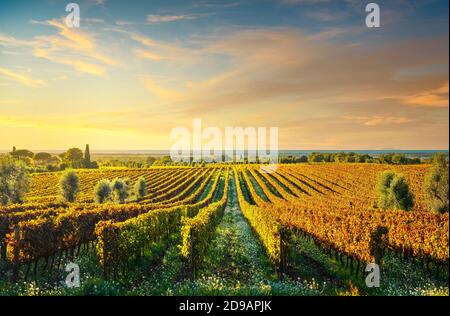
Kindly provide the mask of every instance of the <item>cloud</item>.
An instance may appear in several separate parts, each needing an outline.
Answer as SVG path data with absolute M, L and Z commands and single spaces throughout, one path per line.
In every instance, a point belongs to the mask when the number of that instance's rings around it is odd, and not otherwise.
M 306 16 L 322 22 L 334 22 L 341 21 L 350 15 L 349 14 L 349 13 L 345 11 L 333 11 L 325 9 L 321 9 L 323 10 L 311 11 L 306 13 Z
M 107 67 L 117 67 L 120 65 L 118 61 L 103 53 L 93 36 L 79 29 L 73 28 L 69 28 L 61 21 L 54 19 L 53 20 L 41 21 L 32 20 L 30 23 L 50 26 L 58 30 L 58 35 L 39 36 L 35 36 L 32 40 L 28 41 L 18 39 L 0 34 L 0 45 L 11 47 L 19 47 L 31 49 L 33 56 L 46 59 L 53 62 L 70 66 L 79 72 L 100 76 L 104 75 L 107 71 Z
M 138 58 L 145 59 L 153 60 L 154 61 L 158 61 L 170 59 L 168 56 L 164 56 L 151 51 L 149 51 L 141 49 L 138 49 L 134 50 L 135 54 Z
M 195 20 L 201 17 L 204 17 L 210 15 L 207 13 L 202 13 L 200 14 L 179 14 L 167 15 L 153 14 L 147 15 L 145 22 L 135 21 L 118 20 L 114 23 L 119 26 L 123 26 L 144 25 L 151 25 L 158 24 L 167 23 L 186 20 Z
M 24 40 L 20 40 L 13 37 L 2 34 L 0 34 L 0 46 L 15 47 L 32 46 L 33 44 L 33 42 Z
M 227 61 L 223 66 L 212 69 L 210 75 L 195 81 L 191 76 L 183 85 L 184 69 L 171 78 L 173 85 L 184 89 L 168 89 L 163 83 L 155 81 L 145 87 L 153 94 L 159 96 L 160 101 L 169 102 L 170 109 L 177 112 L 177 120 L 195 117 L 207 118 L 210 124 L 239 126 L 280 126 L 280 144 L 291 147 L 352 148 L 408 147 L 443 148 L 446 138 L 441 129 L 448 125 L 448 115 L 422 106 L 412 106 L 406 102 L 407 98 L 425 94 L 440 95 L 444 100 L 448 100 L 444 83 L 448 83 L 448 72 L 434 66 L 447 63 L 446 37 L 436 37 L 385 41 L 376 45 L 354 45 L 348 42 L 330 41 L 323 31 L 313 34 L 305 34 L 297 30 L 286 28 L 258 28 L 227 32 L 201 43 L 199 48 L 189 52 L 195 56 L 191 69 L 205 68 L 205 60 L 214 56 Z M 334 34 L 359 32 L 353 29 L 338 28 Z M 439 69 L 438 71 L 414 72 L 404 70 L 415 69 Z M 150 39 L 145 45 L 152 52 L 160 51 L 150 49 L 156 43 Z M 170 59 L 162 58 L 158 56 L 158 62 L 172 64 Z
M 171 22 L 182 20 L 193 20 L 197 18 L 197 16 L 193 15 L 153 15 L 153 14 L 147 16 L 147 22 L 154 24 L 162 23 Z
M 92 18 L 86 18 L 82 19 L 82 22 L 94 24 L 103 24 L 106 22 L 102 19 Z
M 50 53 L 48 50 L 42 49 L 34 49 L 34 56 L 47 59 L 61 64 L 72 66 L 76 70 L 82 73 L 85 73 L 93 75 L 102 76 L 106 72 L 104 68 L 95 64 L 86 62 L 85 61 L 68 58 L 62 56 L 58 56 Z
M 168 60 L 172 61 L 179 60 L 186 61 L 193 58 L 197 54 L 194 50 L 185 48 L 179 45 L 177 45 L 167 42 L 159 41 L 143 35 L 131 32 L 127 32 L 131 39 L 139 43 L 145 47 L 143 48 L 138 48 L 133 50 L 135 54 L 138 58 L 145 59 L 149 59 L 155 61 Z
M 149 78 L 145 78 L 147 79 L 144 79 L 144 84 L 147 89 L 154 95 L 162 100 L 167 101 L 173 101 L 179 99 L 182 95 L 181 93 L 173 89 L 171 89 L 163 87 L 155 82 L 155 80 Z
M 414 121 L 415 120 L 407 117 L 385 116 L 342 116 L 341 118 L 345 120 L 349 120 L 358 122 L 360 124 L 367 126 L 392 125 L 391 124 L 395 125 L 409 123 Z
M 439 88 L 428 91 L 415 95 L 407 97 L 403 100 L 407 104 L 416 106 L 437 107 L 449 107 L 449 84 L 448 82 L 439 87 Z
M 2 75 L 5 77 L 20 83 L 27 86 L 35 88 L 36 87 L 40 87 L 44 85 L 45 84 L 43 80 L 34 79 L 29 76 L 28 74 L 18 73 L 6 68 L 0 68 L 0 75 Z
M 405 69 L 435 65 L 447 64 L 448 40 L 444 37 L 386 42 L 376 46 L 367 45 L 355 46 L 344 43 L 330 42 L 317 35 L 306 35 L 292 29 L 255 29 L 232 33 L 209 45 L 204 51 L 229 56 L 232 67 L 214 78 L 208 78 L 208 88 L 196 93 L 191 102 L 199 109 L 208 108 L 207 104 L 222 104 L 228 107 L 238 106 L 252 102 L 266 102 L 271 99 L 293 97 L 311 101 L 320 99 L 324 102 L 329 102 L 329 107 L 345 95 L 348 103 L 354 100 L 380 100 L 379 105 L 394 95 L 406 96 L 419 94 L 419 92 L 447 81 L 448 73 L 438 73 L 426 76 L 413 76 L 396 80 L 396 74 Z M 203 86 L 195 82 L 193 86 Z

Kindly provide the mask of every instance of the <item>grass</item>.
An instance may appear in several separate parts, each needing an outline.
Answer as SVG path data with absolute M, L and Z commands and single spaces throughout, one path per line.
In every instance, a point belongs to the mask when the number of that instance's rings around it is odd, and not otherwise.
M 339 261 L 328 256 L 311 241 L 305 239 L 297 236 L 293 240 L 293 248 L 290 257 L 290 274 L 297 275 L 303 279 L 314 279 L 325 283 L 324 294 L 333 295 L 348 295 L 351 291 L 360 295 L 391 296 L 449 295 L 448 274 L 438 277 L 432 272 L 427 271 L 416 261 L 406 262 L 395 255 L 388 253 L 384 256 L 379 288 L 368 288 L 365 282 L 365 278 L 368 273 L 363 276 L 360 274 L 357 276 L 348 269 L 341 265 Z

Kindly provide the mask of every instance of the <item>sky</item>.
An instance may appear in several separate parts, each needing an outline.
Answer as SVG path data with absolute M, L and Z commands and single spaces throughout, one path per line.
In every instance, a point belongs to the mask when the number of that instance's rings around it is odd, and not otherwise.
M 346 0 L 216 0 L 152 1 L 83 0 L 75 1 L 80 7 L 80 28 L 69 28 L 65 21 L 67 1 L 51 0 L 46 1 L 0 0 L 0 148 L 63 149 L 88 145 L 93 149 L 169 149 L 173 143 L 169 135 L 173 128 L 182 126 L 192 129 L 193 119 L 202 119 L 202 127 L 279 127 L 279 149 L 334 149 L 338 150 L 375 149 L 448 149 L 449 139 L 449 2 L 445 0 L 413 0 L 375 1 L 380 7 L 381 28 L 367 28 L 365 7 L 370 1 Z

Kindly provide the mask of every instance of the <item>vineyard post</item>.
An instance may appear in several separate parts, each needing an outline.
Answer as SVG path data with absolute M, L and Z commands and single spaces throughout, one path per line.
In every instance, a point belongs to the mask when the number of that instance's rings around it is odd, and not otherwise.
M 284 276 L 286 265 L 286 258 L 285 239 L 285 235 L 283 230 L 281 230 L 280 233 L 280 252 L 279 271 L 279 278 L 282 280 Z
M 192 227 L 189 231 L 190 236 L 189 241 L 189 268 L 191 281 L 194 281 L 195 279 L 195 274 L 194 255 L 194 249 L 193 232 Z
M 3 239 L 0 243 L 0 258 L 5 261 L 6 261 L 7 254 L 6 243 Z
M 13 271 L 12 280 L 13 282 L 17 282 L 19 270 L 19 265 L 20 245 L 20 230 L 19 226 L 15 226 L 14 231 L 15 246 L 13 252 Z
M 106 239 L 107 241 L 105 234 L 106 236 L 106 230 L 107 229 L 103 230 L 103 237 L 102 235 L 103 241 L 103 276 L 106 281 L 108 278 L 108 268 L 107 270 L 108 263 L 107 256 L 107 252 Z

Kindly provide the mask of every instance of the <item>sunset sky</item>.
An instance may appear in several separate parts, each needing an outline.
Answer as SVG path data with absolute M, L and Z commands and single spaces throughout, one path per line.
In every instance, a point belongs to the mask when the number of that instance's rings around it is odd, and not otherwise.
M 279 127 L 280 149 L 449 149 L 449 65 L 448 0 L 387 1 L 329 0 L 222 0 L 146 1 L 80 0 L 81 28 L 68 28 L 65 23 L 67 1 L 0 1 L 0 148 L 61 149 L 90 145 L 92 149 L 169 149 L 173 142 L 168 137 L 173 127 L 182 126 L 192 128 L 193 118 L 201 118 L 204 126 Z M 381 7 L 381 28 L 366 28 L 365 4 L 376 1 Z

